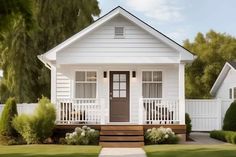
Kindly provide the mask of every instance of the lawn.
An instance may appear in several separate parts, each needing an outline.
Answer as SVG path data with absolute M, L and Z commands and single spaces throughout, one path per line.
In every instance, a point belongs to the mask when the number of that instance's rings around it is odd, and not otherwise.
M 159 145 L 145 146 L 144 149 L 146 152 L 148 157 L 202 157 L 236 157 L 236 146 L 234 145 L 229 144 L 225 144 L 223 145 Z
M 0 146 L 0 157 L 98 157 L 101 147 L 99 146 L 77 146 L 59 145 L 20 145 L 16 146 Z

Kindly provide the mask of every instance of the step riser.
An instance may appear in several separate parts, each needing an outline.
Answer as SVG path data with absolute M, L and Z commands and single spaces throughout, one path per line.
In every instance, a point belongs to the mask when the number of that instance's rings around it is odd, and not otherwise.
M 104 130 L 106 131 L 102 130 L 104 131 L 100 131 L 100 135 L 116 135 L 125 136 L 132 135 L 133 136 L 138 135 L 142 135 L 145 133 L 142 131 L 121 131 L 123 130 L 119 131 L 112 131 Z
M 103 147 L 128 147 L 126 148 L 140 147 L 144 146 L 144 142 L 100 142 L 99 145 Z
M 116 131 L 121 130 L 126 130 L 124 131 L 133 130 L 131 131 L 137 130 L 142 131 L 143 130 L 143 126 L 101 126 L 101 130 L 103 131 L 104 130 L 112 130 Z
M 144 141 L 144 137 L 142 136 L 100 136 L 100 141 L 136 141 L 141 142 L 139 141 Z

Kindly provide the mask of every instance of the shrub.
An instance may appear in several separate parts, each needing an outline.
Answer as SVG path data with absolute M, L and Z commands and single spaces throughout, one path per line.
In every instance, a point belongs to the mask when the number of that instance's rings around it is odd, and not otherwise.
M 16 131 L 12 125 L 12 121 L 15 116 L 17 116 L 17 107 L 16 102 L 14 98 L 9 98 L 6 102 L 6 103 L 2 112 L 1 118 L 0 121 L 0 135 L 3 136 L 13 137 L 17 137 L 17 135 L 18 135 Z
M 178 143 L 179 139 L 172 130 L 173 129 L 169 128 L 159 127 L 161 128 L 156 128 L 148 129 L 145 133 L 145 140 L 146 144 L 174 144 Z
M 91 127 L 83 126 L 82 128 L 78 127 L 76 127 L 74 132 L 70 133 L 66 133 L 66 135 L 65 139 L 67 144 L 74 145 L 97 145 L 99 140 L 99 132 L 96 130 L 89 128 Z
M 52 131 L 54 127 L 55 123 L 56 115 L 55 109 L 53 104 L 50 103 L 50 100 L 45 97 L 42 97 L 39 102 L 37 107 L 33 115 L 27 115 L 23 114 L 18 116 L 13 119 L 13 125 L 16 130 L 21 134 L 24 139 L 28 144 L 39 143 L 44 143 L 45 140 L 52 135 Z
M 186 136 L 189 137 L 192 130 L 191 118 L 190 117 L 188 113 L 185 113 L 185 117 L 186 131 Z
M 210 132 L 210 137 L 213 138 L 226 142 L 234 144 L 236 144 L 236 132 L 230 131 L 219 131 L 215 130 Z
M 234 101 L 230 106 L 227 111 L 225 115 L 223 126 L 223 130 L 232 131 L 236 131 L 236 115 L 235 117 L 236 109 L 236 101 Z

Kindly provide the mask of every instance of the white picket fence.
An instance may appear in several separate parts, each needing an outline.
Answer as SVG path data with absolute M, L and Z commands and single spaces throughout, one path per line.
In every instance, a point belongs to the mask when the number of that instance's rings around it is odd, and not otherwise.
M 33 113 L 35 108 L 36 108 L 37 104 L 38 103 L 23 103 L 21 104 L 17 104 L 17 108 L 18 114 L 22 114 L 23 113 L 28 114 L 32 114 Z M 4 104 L 0 104 L 0 116 L 2 112 L 4 107 Z
M 223 120 L 226 112 L 228 108 L 232 102 L 232 100 L 228 99 L 229 100 L 215 99 L 187 99 L 186 102 L 186 112 L 189 113 L 190 116 L 192 121 L 192 130 L 195 131 L 209 131 L 222 128 Z

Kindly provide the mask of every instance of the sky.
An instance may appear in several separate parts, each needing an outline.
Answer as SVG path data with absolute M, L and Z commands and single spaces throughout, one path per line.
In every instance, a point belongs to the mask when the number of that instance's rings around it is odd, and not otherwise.
M 195 36 L 199 32 L 205 33 L 212 29 L 217 32 L 225 33 L 236 37 L 236 0 L 99 0 L 99 5 L 102 11 L 100 16 L 104 15 L 115 7 L 120 6 L 127 10 L 147 23 L 177 42 L 182 45 L 184 40 L 188 39 L 193 42 Z

